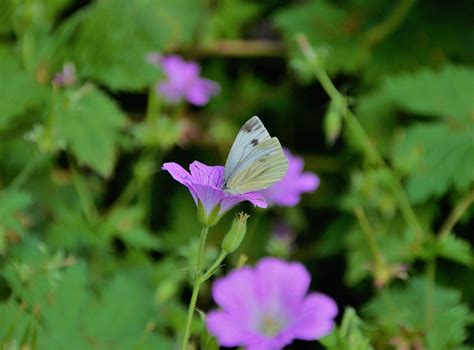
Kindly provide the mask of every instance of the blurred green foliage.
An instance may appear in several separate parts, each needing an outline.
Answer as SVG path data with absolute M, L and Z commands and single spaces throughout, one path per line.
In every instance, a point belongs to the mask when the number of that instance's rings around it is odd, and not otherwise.
M 245 209 L 250 215 L 247 236 L 238 251 L 227 258 L 224 272 L 239 264 L 245 255 L 251 263 L 270 253 L 304 262 L 313 275 L 314 288 L 334 297 L 342 311 L 338 328 L 318 345 L 296 344 L 295 349 L 324 347 L 328 349 L 468 349 L 473 346 L 474 262 L 472 251 L 474 184 L 474 37 L 471 1 L 385 0 L 225 1 L 173 0 L 1 0 L 0 5 L 0 349 L 174 349 L 181 335 L 200 230 L 192 197 L 159 171 L 162 161 L 176 161 L 184 165 L 195 159 L 211 164 L 223 164 L 230 145 L 241 123 L 256 113 L 287 148 L 305 157 L 307 170 L 319 173 L 322 186 L 295 208 Z M 219 82 L 223 92 L 204 108 L 165 105 L 155 94 L 154 85 L 164 74 L 145 60 L 149 52 L 174 53 L 202 62 L 203 75 Z M 214 260 L 233 216 L 228 214 L 211 232 L 205 261 Z M 270 249 L 282 245 L 270 233 L 275 219 L 286 220 L 294 230 L 295 240 L 288 249 Z M 201 319 L 194 319 L 192 342 L 207 350 L 218 347 L 205 331 Z M 66 87 L 52 82 L 66 63 L 74 63 L 78 79 Z M 201 311 L 213 308 L 208 282 L 197 303 Z M 305 34 L 318 66 L 305 55 L 295 36 Z M 320 72 L 327 72 L 340 92 L 328 91 Z

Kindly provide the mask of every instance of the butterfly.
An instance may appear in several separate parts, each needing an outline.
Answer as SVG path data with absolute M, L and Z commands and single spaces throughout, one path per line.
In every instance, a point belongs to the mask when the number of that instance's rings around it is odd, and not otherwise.
M 279 141 L 276 137 L 271 137 L 262 122 L 257 116 L 252 116 L 241 128 L 238 133 L 229 153 L 225 166 L 224 175 L 224 190 L 230 193 L 235 194 L 257 191 L 264 189 L 281 180 L 286 174 L 288 167 L 288 161 L 284 153 L 281 145 Z

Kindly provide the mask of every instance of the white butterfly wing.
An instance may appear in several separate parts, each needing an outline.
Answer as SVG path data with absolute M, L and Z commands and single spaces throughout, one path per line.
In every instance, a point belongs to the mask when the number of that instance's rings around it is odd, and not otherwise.
M 268 139 L 270 139 L 270 136 L 263 124 L 257 116 L 253 116 L 242 126 L 238 133 L 229 153 L 225 166 L 225 173 L 224 177 L 226 182 L 232 177 L 238 164 L 242 162 L 247 155 L 252 152 L 255 146 Z
M 266 188 L 279 181 L 284 177 L 288 168 L 288 162 L 279 141 L 276 137 L 271 137 L 258 117 L 254 116 L 242 126 L 235 140 L 228 157 L 225 168 L 225 179 L 226 189 L 232 193 L 243 193 L 260 190 Z

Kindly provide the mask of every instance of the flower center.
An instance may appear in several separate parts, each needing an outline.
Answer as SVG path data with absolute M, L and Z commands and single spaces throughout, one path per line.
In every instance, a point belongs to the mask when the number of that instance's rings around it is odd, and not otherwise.
M 264 335 L 272 337 L 277 335 L 282 329 L 284 325 L 283 321 L 278 318 L 277 316 L 273 315 L 269 315 L 267 314 L 262 318 L 259 329 Z

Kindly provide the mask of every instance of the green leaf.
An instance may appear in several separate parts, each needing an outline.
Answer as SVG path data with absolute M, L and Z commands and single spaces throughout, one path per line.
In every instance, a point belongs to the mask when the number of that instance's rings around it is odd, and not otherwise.
M 364 333 L 363 328 L 363 323 L 352 308 L 348 307 L 345 311 L 342 320 L 341 326 L 336 328 L 333 332 L 319 340 L 328 350 L 372 350 L 373 348 L 370 344 L 368 339 Z
M 404 137 L 395 149 L 394 159 L 395 165 L 398 169 L 408 174 L 407 179 L 407 192 L 414 203 L 421 203 L 432 197 L 440 197 L 452 188 L 461 191 L 467 190 L 474 179 L 474 141 L 473 124 L 461 125 L 450 125 L 438 123 L 418 124 L 407 129 Z
M 8 240 L 8 234 L 11 240 L 17 240 L 17 236 L 22 237 L 26 231 L 24 222 L 22 222 L 21 212 L 27 209 L 32 201 L 31 197 L 28 193 L 8 190 L 6 191 L 0 192 L 0 255 L 5 252 Z
M 457 237 L 452 234 L 449 234 L 444 236 L 438 243 L 438 254 L 442 257 L 471 267 L 474 260 L 469 242 Z
M 145 249 L 160 249 L 162 246 L 162 241 L 156 236 L 151 233 L 143 224 L 143 210 L 138 207 L 133 207 L 129 208 L 119 208 L 110 213 L 102 225 L 101 232 L 107 236 L 114 236 L 121 239 L 131 247 Z
M 36 83 L 21 67 L 13 53 L 6 46 L 0 46 L 0 81 L 2 82 L 0 85 L 0 131 L 7 127 L 11 127 L 11 123 L 16 121 L 19 116 L 30 110 L 39 106 L 43 101 L 47 93 L 47 88 Z
M 246 0 L 222 0 L 215 4 L 216 8 L 210 17 L 207 26 L 207 37 L 211 40 L 226 38 L 227 39 L 237 39 L 241 37 L 241 31 L 247 23 L 251 23 L 252 20 L 256 20 L 260 12 L 261 6 L 260 4 Z
M 124 124 L 125 118 L 123 114 L 114 101 L 105 94 L 93 86 L 88 84 L 71 94 L 64 94 L 60 102 L 57 112 L 57 128 L 60 136 L 64 138 L 71 151 L 77 158 L 80 163 L 87 165 L 91 167 L 104 177 L 108 177 L 112 173 L 115 163 L 117 152 L 117 147 L 120 141 L 121 135 L 120 130 Z
M 27 312 L 18 305 L 17 301 L 13 300 L 13 299 L 3 304 L 0 303 L 0 348 L 3 350 L 2 346 L 6 346 L 6 349 L 15 349 L 12 344 L 18 344 L 27 330 L 30 316 Z
M 341 70 L 347 72 L 352 72 L 356 70 L 362 62 L 362 53 L 358 47 L 358 40 L 357 36 L 360 32 L 357 23 L 352 29 L 348 29 L 353 21 L 356 22 L 360 19 L 350 17 L 352 12 L 341 6 L 338 6 L 328 1 L 310 1 L 303 3 L 298 3 L 292 7 L 286 8 L 276 14 L 273 18 L 274 23 L 282 32 L 284 38 L 292 48 L 295 44 L 295 36 L 300 33 L 306 34 L 311 44 L 315 46 L 316 50 L 327 54 L 324 63 L 327 70 L 333 72 Z
M 396 126 L 395 110 L 393 101 L 385 94 L 377 91 L 372 93 L 357 97 L 357 103 L 355 113 L 358 119 L 367 133 L 371 141 L 380 153 L 384 155 L 391 151 L 391 142 L 395 136 L 393 131 Z
M 66 258 L 60 254 L 51 255 L 45 247 L 35 241 L 28 240 L 24 245 L 15 251 L 13 255 L 14 263 L 5 271 L 4 275 L 12 288 L 15 297 L 22 301 L 22 306 L 16 303 L 4 304 L 0 303 L 0 310 L 7 312 L 7 320 L 0 312 L 0 325 L 13 326 L 6 328 L 0 327 L 0 342 L 9 334 L 18 339 L 24 334 L 24 318 L 29 319 L 33 316 L 37 334 L 37 350 L 61 349 L 65 348 L 73 350 L 90 349 L 102 350 L 109 349 L 113 350 L 144 349 L 171 350 L 173 343 L 154 330 L 161 320 L 161 312 L 153 301 L 154 287 L 151 283 L 151 271 L 146 269 L 131 271 L 123 270 L 120 274 L 116 274 L 99 285 L 93 286 L 88 275 L 88 269 L 86 265 L 71 258 Z M 30 345 L 32 339 L 28 338 L 26 343 Z
M 78 74 L 95 80 L 114 90 L 140 90 L 150 85 L 158 78 L 160 73 L 157 68 L 146 61 L 146 55 L 150 52 L 155 51 L 162 52 L 171 44 L 175 45 L 187 42 L 191 39 L 198 22 L 201 4 L 195 1 L 185 0 L 169 0 L 165 1 L 143 0 L 130 1 L 126 0 L 104 0 L 92 4 L 68 20 L 58 32 L 63 46 L 61 50 L 67 58 L 78 66 Z M 74 30 L 70 30 L 71 24 Z
M 473 118 L 474 112 L 474 68 L 468 67 L 447 65 L 438 70 L 426 69 L 415 72 L 388 78 L 383 87 L 384 91 L 396 104 L 410 112 L 427 116 L 436 116 L 448 118 L 463 119 Z
M 405 287 L 393 287 L 383 292 L 365 307 L 365 312 L 373 321 L 379 329 L 377 336 L 387 342 L 396 337 L 405 336 L 407 341 L 424 341 L 427 350 L 438 350 L 453 349 L 462 344 L 467 336 L 467 326 L 472 316 L 467 306 L 461 302 L 461 296 L 458 291 L 438 286 L 432 286 L 428 281 L 418 278 L 412 278 Z M 431 311 L 427 311 L 429 301 L 432 300 Z M 427 317 L 432 318 L 429 327 Z M 433 288 L 431 293 L 428 292 L 429 288 Z

